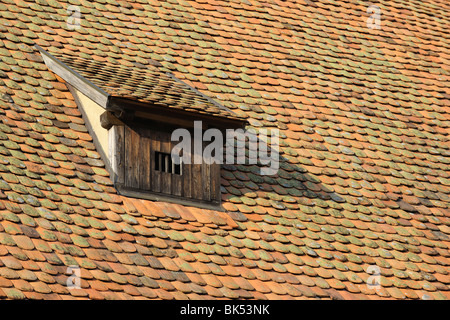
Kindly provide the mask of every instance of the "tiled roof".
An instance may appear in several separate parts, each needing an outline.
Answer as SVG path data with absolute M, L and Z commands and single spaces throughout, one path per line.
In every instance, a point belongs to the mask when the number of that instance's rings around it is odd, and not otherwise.
M 226 118 L 237 119 L 242 119 L 226 108 L 217 103 L 212 102 L 209 98 L 196 91 L 171 75 L 163 72 L 152 66 L 146 66 L 137 64 L 133 67 L 120 65 L 106 62 L 100 62 L 90 59 L 82 58 L 76 55 L 66 54 L 54 54 L 54 58 L 63 63 L 69 68 L 103 90 L 112 97 L 120 98 L 143 103 L 150 103 L 154 105 L 186 111 Z
M 38 1 L 3 0 L 0 6 L 0 284 L 0 298 L 61 299 L 122 299 L 145 298 L 159 299 L 244 298 L 266 299 L 317 298 L 346 299 L 450 299 L 449 248 L 450 244 L 449 69 L 449 1 L 387 1 L 378 4 L 381 14 L 381 29 L 368 28 L 367 2 L 346 0 L 294 1 L 221 1 L 141 0 L 134 2 L 104 0 Z M 34 44 L 53 54 L 72 54 L 88 60 L 130 66 L 137 64 L 158 66 L 237 113 L 245 115 L 252 126 L 280 128 L 281 167 L 277 176 L 259 176 L 255 166 L 225 165 L 222 171 L 222 201 L 225 212 L 126 198 L 117 194 L 70 92 L 63 81 L 48 70 Z M 81 289 L 67 289 L 68 265 L 81 267 Z M 68 29 L 68 5 L 80 6 L 82 20 L 79 30 Z M 378 290 L 367 285 L 376 275 L 376 266 L 380 270 Z

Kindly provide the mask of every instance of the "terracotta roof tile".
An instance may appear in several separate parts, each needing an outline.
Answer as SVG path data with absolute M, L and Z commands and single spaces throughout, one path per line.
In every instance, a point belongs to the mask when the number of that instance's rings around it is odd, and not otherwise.
M 122 98 L 148 103 L 152 103 L 170 108 L 188 110 L 194 110 L 199 113 L 213 114 L 219 116 L 239 119 L 235 114 L 224 107 L 210 102 L 207 97 L 198 93 L 179 80 L 175 79 L 173 75 L 157 68 L 153 66 L 135 65 L 137 66 L 124 65 L 120 65 L 101 60 L 97 61 L 85 58 L 80 56 L 67 53 L 63 54 L 59 54 L 53 53 L 55 57 L 71 69 L 96 85 L 112 96 Z
M 317 299 L 449 299 L 449 251 L 450 241 L 449 194 L 449 57 L 444 14 L 447 5 L 435 0 L 411 7 L 407 16 L 395 2 L 381 15 L 381 30 L 367 27 L 366 4 L 323 0 L 312 2 L 252 3 L 251 7 L 239 1 L 131 3 L 128 10 L 109 5 L 84 7 L 83 19 L 100 21 L 96 24 L 82 24 L 80 30 L 67 31 L 66 18 L 47 20 L 27 12 L 28 1 L 0 5 L 0 77 L 0 299 Z M 244 117 L 252 128 L 278 128 L 280 132 L 280 168 L 275 176 L 261 176 L 252 165 L 224 165 L 221 170 L 222 212 L 162 202 L 134 199 L 119 195 L 73 97 L 63 79 L 49 71 L 33 44 L 37 44 L 113 96 L 219 116 Z M 81 289 L 68 289 L 69 266 L 81 267 Z M 45 12 L 58 16 L 53 3 L 40 3 L 38 16 Z M 139 25 L 139 29 L 107 21 L 124 21 Z M 367 284 L 376 278 L 381 283 L 378 289 Z M 173 21 L 188 12 L 189 20 Z M 197 93 L 175 79 L 179 79 L 202 94 Z

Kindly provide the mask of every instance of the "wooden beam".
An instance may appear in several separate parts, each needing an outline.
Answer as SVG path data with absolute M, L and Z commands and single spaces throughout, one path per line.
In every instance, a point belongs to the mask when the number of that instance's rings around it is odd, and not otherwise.
M 135 113 L 136 117 L 136 118 L 145 119 L 157 122 L 170 124 L 172 126 L 184 128 L 193 128 L 194 126 L 194 121 L 183 118 L 179 118 L 172 116 L 168 115 L 154 114 L 146 112 L 142 112 L 138 111 Z M 205 123 L 204 125 L 204 129 L 206 129 Z
M 102 107 L 106 109 L 109 102 L 110 95 L 106 92 L 72 69 L 52 55 L 36 44 L 35 46 L 41 54 L 45 63 L 49 69 L 75 88 Z
M 111 112 L 107 111 L 106 111 L 100 115 L 100 123 L 102 127 L 108 130 L 111 129 L 112 126 L 117 125 L 122 126 L 125 124 L 121 121 L 114 115 Z
M 114 126 L 108 131 L 109 137 L 109 161 L 113 176 L 113 180 L 115 184 L 123 184 L 125 179 L 124 180 L 125 170 L 124 161 L 125 145 L 124 136 L 125 126 Z
M 125 99 L 121 98 L 113 97 L 110 104 L 111 109 L 119 107 L 124 110 L 127 115 L 131 110 L 135 110 L 135 118 L 138 118 L 152 120 L 163 122 L 170 124 L 176 123 L 175 124 L 185 127 L 192 127 L 194 121 L 203 121 L 206 126 L 221 129 L 230 129 L 243 128 L 248 122 L 243 119 L 235 119 L 195 112 L 172 108 L 164 106 Z
M 129 197 L 165 202 L 175 203 L 183 205 L 202 208 L 211 210 L 220 211 L 225 211 L 225 209 L 221 206 L 220 202 L 208 202 L 194 199 L 190 199 L 152 192 L 148 192 L 131 188 L 124 187 L 123 185 L 116 185 L 116 189 L 118 190 L 119 194 Z

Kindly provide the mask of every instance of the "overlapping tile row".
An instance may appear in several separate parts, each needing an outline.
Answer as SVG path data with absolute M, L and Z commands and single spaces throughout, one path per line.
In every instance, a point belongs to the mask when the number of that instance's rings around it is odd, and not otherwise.
M 69 68 L 103 90 L 111 96 L 169 108 L 226 118 L 239 119 L 239 117 L 223 107 L 208 100 L 208 98 L 196 92 L 181 82 L 155 68 L 150 69 L 142 65 L 137 65 L 133 68 L 119 65 L 80 58 L 74 55 L 67 54 L 63 55 L 54 55 L 58 60 L 63 63 Z
M 101 1 L 60 1 L 3 1 L 0 5 L 0 204 L 0 298 L 182 299 L 223 298 L 287 299 L 319 298 L 344 299 L 450 299 L 449 239 L 450 233 L 449 198 L 449 66 L 448 3 L 444 1 L 394 1 L 375 3 L 381 12 L 381 29 L 369 29 L 367 3 L 360 1 L 142 1 Z M 74 54 L 84 59 L 126 66 L 140 64 L 169 72 L 247 119 L 253 128 L 279 128 L 281 133 L 281 167 L 277 176 L 260 176 L 256 166 L 224 165 L 222 172 L 222 200 L 226 213 L 127 198 L 117 195 L 81 116 L 64 82 L 47 69 L 33 45 L 37 44 L 53 54 Z M 81 7 L 81 29 L 69 30 L 67 26 L 69 4 Z M 68 266 L 81 266 L 81 289 L 67 289 Z M 368 285 L 377 279 L 381 282 L 378 288 Z

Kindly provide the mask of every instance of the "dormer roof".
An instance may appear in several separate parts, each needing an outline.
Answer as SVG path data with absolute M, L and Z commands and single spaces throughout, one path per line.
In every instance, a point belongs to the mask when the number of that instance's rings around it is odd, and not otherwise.
M 155 67 L 136 64 L 134 67 L 110 63 L 106 61 L 100 61 L 82 58 L 76 55 L 64 53 L 50 53 L 37 46 L 47 66 L 69 84 L 97 103 L 106 110 L 113 110 L 121 107 L 121 102 L 135 102 L 140 104 L 143 108 L 158 107 L 168 108 L 167 112 L 179 111 L 199 116 L 210 116 L 218 121 L 223 120 L 231 123 L 231 127 L 236 126 L 242 126 L 245 121 L 244 117 L 237 114 L 178 79 L 170 73 L 162 71 Z

